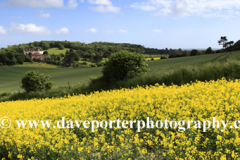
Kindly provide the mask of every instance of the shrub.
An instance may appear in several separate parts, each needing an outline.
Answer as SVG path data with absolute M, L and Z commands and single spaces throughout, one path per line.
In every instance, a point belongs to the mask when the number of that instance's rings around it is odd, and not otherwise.
M 97 66 L 100 67 L 105 65 L 102 63 L 98 63 Z
M 24 78 L 23 76 L 21 83 L 22 81 L 22 86 L 21 86 L 27 93 L 31 91 L 40 91 L 44 89 L 51 89 L 52 85 L 53 87 L 53 82 L 49 80 L 49 76 L 45 76 L 45 75 L 36 71 L 31 70 L 33 71 L 29 71 L 25 73 Z
M 50 90 L 52 87 L 54 83 L 55 82 L 50 81 L 46 81 L 48 82 L 45 82 L 45 88 L 46 90 Z
M 147 70 L 145 67 L 144 58 L 139 54 L 133 53 L 126 51 L 120 51 L 115 54 L 111 55 L 111 56 L 108 62 L 106 62 L 106 66 L 103 69 L 103 75 L 104 79 L 109 80 L 125 80 L 123 79 L 128 78 L 132 77 L 137 74 L 142 72 L 146 72 Z
M 221 53 L 225 51 L 221 49 L 222 50 L 216 50 L 216 53 Z
M 36 62 L 41 62 L 43 61 L 39 58 L 33 58 L 33 61 Z
M 181 55 L 182 55 L 182 57 L 188 56 L 188 51 L 184 50 L 186 51 L 183 51 Z
M 0 66 L 3 66 L 3 63 L 0 62 Z

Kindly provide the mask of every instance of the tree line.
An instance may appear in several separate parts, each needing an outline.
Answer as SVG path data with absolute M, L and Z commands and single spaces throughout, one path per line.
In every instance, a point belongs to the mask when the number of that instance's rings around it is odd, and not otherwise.
M 81 42 L 59 41 L 43 41 L 37 42 L 37 41 L 24 44 L 15 45 L 9 46 L 6 48 L 0 48 L 0 65 L 10 65 L 21 64 L 24 62 L 31 62 L 32 60 L 27 56 L 23 54 L 18 54 L 31 47 L 37 48 L 41 48 L 44 50 L 44 54 L 48 54 L 47 50 L 51 48 L 59 48 L 60 50 L 69 49 L 65 53 L 58 55 L 52 55 L 44 60 L 44 62 L 58 65 L 67 66 L 72 66 L 74 61 L 78 61 L 80 60 L 85 62 L 88 61 L 96 63 L 97 65 L 101 65 L 100 63 L 103 58 L 109 58 L 113 54 L 120 51 L 126 51 L 133 52 L 141 54 L 156 55 L 169 55 L 169 58 L 181 57 L 188 56 L 192 56 L 201 54 L 220 53 L 225 51 L 236 50 L 240 50 L 240 40 L 233 45 L 233 41 L 227 42 L 226 37 L 221 37 L 220 41 L 218 41 L 219 45 L 223 45 L 223 49 L 214 51 L 210 47 L 205 50 L 201 51 L 195 50 L 190 51 L 182 50 L 181 48 L 177 49 L 171 49 L 165 48 L 166 49 L 147 48 L 144 46 L 135 44 L 123 43 L 99 42 L 95 42 L 87 44 Z M 34 59 L 34 61 L 43 61 L 38 59 Z

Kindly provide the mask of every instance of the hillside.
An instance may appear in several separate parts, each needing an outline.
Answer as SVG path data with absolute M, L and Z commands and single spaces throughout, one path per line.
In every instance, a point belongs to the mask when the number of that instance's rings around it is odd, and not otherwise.
M 90 82 L 90 78 L 98 77 L 102 75 L 101 71 L 103 67 L 81 68 L 58 68 L 34 67 L 30 67 L 8 66 L 4 66 L 0 68 L 0 92 L 7 91 L 19 91 L 17 90 L 23 91 L 20 87 L 20 83 L 21 79 L 26 71 L 31 70 L 37 70 L 40 72 L 51 76 L 51 80 L 55 82 L 54 87 L 64 86 L 68 86 L 69 81 L 71 85 L 87 83 Z M 158 72 L 166 72 L 172 69 L 180 67 L 186 65 L 193 65 L 206 62 L 212 61 L 226 57 L 228 53 L 221 53 L 217 54 L 214 54 L 194 56 L 174 58 L 172 59 L 166 59 L 151 61 L 147 61 L 148 67 L 146 68 L 150 69 L 149 73 Z M 235 52 L 232 52 L 231 57 L 235 57 L 240 55 L 239 51 Z

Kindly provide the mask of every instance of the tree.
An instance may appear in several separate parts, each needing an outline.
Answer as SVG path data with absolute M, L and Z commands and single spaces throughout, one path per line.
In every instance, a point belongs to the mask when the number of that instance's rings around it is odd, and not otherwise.
M 44 89 L 48 90 L 49 88 L 50 90 L 53 85 L 53 82 L 49 80 L 49 76 L 45 76 L 45 75 L 36 71 L 31 70 L 31 71 L 26 72 L 23 78 L 22 79 L 21 84 L 22 82 L 22 86 L 21 86 L 27 93 L 33 91 L 40 91 Z
M 97 53 L 93 58 L 94 61 L 97 65 L 100 61 L 101 63 L 102 57 L 100 53 L 99 53 Z
M 41 47 L 45 50 L 49 49 L 50 47 L 49 43 L 45 42 L 41 42 Z
M 230 42 L 226 42 L 224 46 L 225 48 L 230 47 L 234 44 L 234 41 L 228 41 Z
M 206 54 L 211 54 L 212 52 L 212 48 L 210 47 L 208 48 L 207 49 L 205 53 Z
M 63 48 L 65 47 L 61 44 L 59 44 L 58 48 L 61 50 L 65 49 Z
M 71 67 L 73 62 L 75 61 L 79 61 L 80 57 L 79 56 L 74 50 L 70 49 L 70 51 L 68 50 L 66 50 L 65 59 L 64 57 L 65 64 L 66 66 Z
M 193 49 L 190 54 L 190 56 L 194 56 L 198 54 L 198 50 L 194 49 Z
M 22 64 L 23 64 L 23 60 L 21 56 L 18 56 L 17 59 L 17 63 Z
M 44 51 L 43 54 L 44 55 L 48 55 L 48 51 Z
M 148 70 L 144 67 L 147 65 L 145 65 L 143 56 L 139 54 L 133 53 L 126 51 L 120 51 L 115 54 L 111 55 L 111 56 L 108 62 L 106 62 L 106 66 L 103 69 L 103 77 L 106 81 L 117 80 L 124 80 L 124 79 L 132 77 L 137 74 L 142 72 L 146 72 Z
M 228 40 L 227 40 L 226 36 L 222 36 L 224 37 L 220 37 L 222 38 L 218 41 L 219 45 L 223 45 L 224 50 L 226 46 L 225 45 Z
M 182 57 L 188 56 L 188 51 L 186 50 L 185 49 L 182 53 Z
M 182 54 L 182 52 L 183 52 L 181 48 L 178 49 L 178 54 Z
M 165 52 L 166 54 L 170 54 L 168 48 L 165 48 Z

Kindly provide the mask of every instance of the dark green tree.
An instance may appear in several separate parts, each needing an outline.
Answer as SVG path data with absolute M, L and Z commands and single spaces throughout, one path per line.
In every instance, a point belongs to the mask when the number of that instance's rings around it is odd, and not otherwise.
M 69 50 L 71 51 L 67 50 L 66 51 L 64 61 L 65 61 L 65 65 L 68 67 L 71 67 L 74 62 L 75 61 L 79 61 L 80 58 L 79 55 L 76 53 L 77 52 L 71 49 Z
M 43 54 L 44 55 L 48 55 L 48 51 L 44 51 Z
M 190 54 L 190 56 L 194 56 L 198 54 L 198 50 L 194 49 L 193 49 Z
M 210 47 L 208 48 L 207 49 L 205 53 L 206 54 L 211 54 L 212 52 L 212 48 Z
M 17 56 L 17 63 L 19 64 L 23 64 L 23 60 L 21 56 Z
M 106 66 L 103 69 L 103 76 L 106 81 L 117 80 L 124 80 L 124 79 L 132 77 L 137 74 L 142 72 L 146 72 L 147 71 L 143 56 L 139 54 L 133 53 L 126 51 L 120 51 L 115 54 L 111 55 L 111 56 L 108 62 L 106 62 Z
M 58 49 L 63 50 L 64 48 L 65 47 L 61 44 L 59 44 Z
M 93 60 L 97 65 L 100 61 L 101 63 L 102 57 L 100 53 L 99 53 L 97 53 L 93 58 Z
M 32 71 L 34 70 L 26 72 L 24 76 L 21 81 L 22 85 L 21 87 L 28 93 L 28 92 L 35 91 L 40 91 L 44 89 L 51 89 L 52 85 L 53 87 L 53 82 L 49 80 L 49 76 L 45 76 L 45 75 L 36 71 Z
M 223 45 L 224 50 L 226 46 L 225 45 L 228 40 L 227 40 L 226 36 L 222 36 L 219 41 L 218 40 L 219 45 Z

